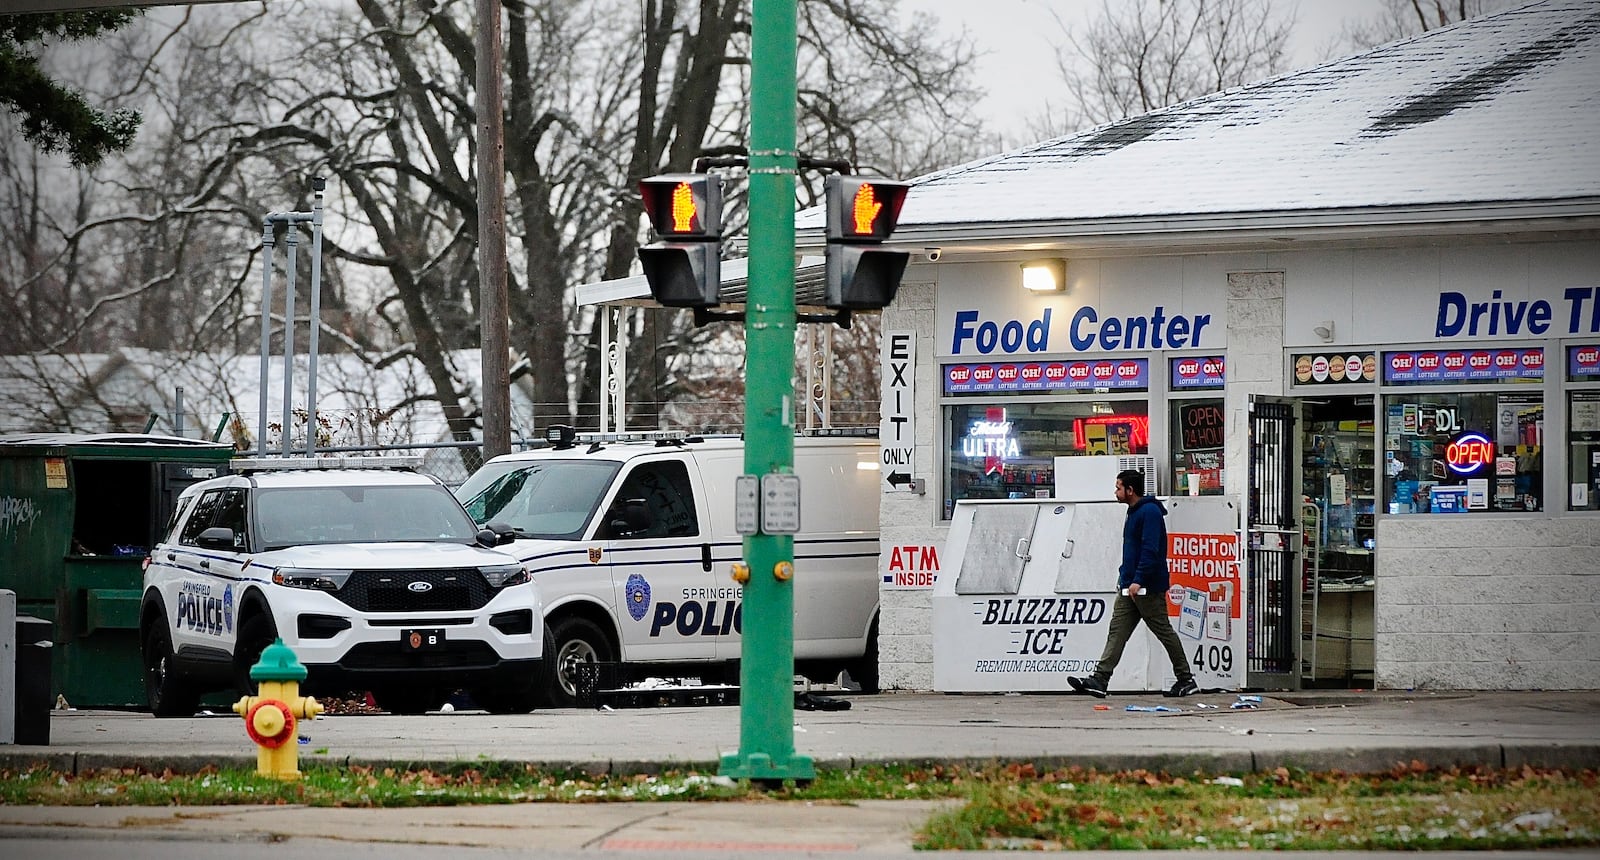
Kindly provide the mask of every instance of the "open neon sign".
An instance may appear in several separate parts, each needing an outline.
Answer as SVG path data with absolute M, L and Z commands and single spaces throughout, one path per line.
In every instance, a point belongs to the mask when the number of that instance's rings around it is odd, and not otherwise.
M 1450 469 L 1459 474 L 1471 474 L 1493 463 L 1496 457 L 1495 445 L 1484 435 L 1479 433 L 1466 433 L 1450 443 L 1446 449 L 1446 462 Z

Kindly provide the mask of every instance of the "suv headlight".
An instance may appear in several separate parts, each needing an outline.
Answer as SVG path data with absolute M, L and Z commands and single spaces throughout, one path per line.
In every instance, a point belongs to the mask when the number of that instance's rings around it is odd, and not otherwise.
M 480 571 L 491 587 L 497 589 L 525 583 L 530 581 L 530 575 L 524 567 L 518 564 L 481 567 Z
M 327 591 L 335 591 L 342 587 L 353 573 L 351 569 L 310 569 L 280 568 L 273 575 L 273 583 L 291 587 Z

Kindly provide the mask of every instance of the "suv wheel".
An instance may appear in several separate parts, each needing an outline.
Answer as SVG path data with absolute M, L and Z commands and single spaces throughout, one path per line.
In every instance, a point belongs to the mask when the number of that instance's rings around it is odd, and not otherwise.
M 253 615 L 240 626 L 234 656 L 235 684 L 244 695 L 256 695 L 256 684 L 249 677 L 250 670 L 260 659 L 262 652 L 277 639 L 277 632 L 271 615 L 264 611 Z
M 181 680 L 176 671 L 174 654 L 163 619 L 162 623 L 152 623 L 146 632 L 143 643 L 144 682 L 147 701 L 155 717 L 187 717 L 193 715 L 198 705 L 199 694 L 193 686 Z
M 575 707 L 579 706 L 578 691 L 578 671 L 582 664 L 608 662 L 616 660 L 610 641 L 599 627 L 589 620 L 579 617 L 567 617 L 551 621 L 547 626 L 544 664 L 543 699 L 550 707 Z

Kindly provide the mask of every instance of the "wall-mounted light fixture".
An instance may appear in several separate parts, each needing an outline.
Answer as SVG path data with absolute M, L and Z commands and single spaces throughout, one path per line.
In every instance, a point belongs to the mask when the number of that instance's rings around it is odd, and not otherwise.
M 1313 333 L 1325 343 L 1331 343 L 1335 338 L 1335 323 L 1332 319 L 1321 321 L 1313 327 Z
M 1065 260 L 1054 258 L 1029 261 L 1022 264 L 1022 282 L 1025 289 L 1035 292 L 1062 292 L 1066 291 L 1065 270 Z

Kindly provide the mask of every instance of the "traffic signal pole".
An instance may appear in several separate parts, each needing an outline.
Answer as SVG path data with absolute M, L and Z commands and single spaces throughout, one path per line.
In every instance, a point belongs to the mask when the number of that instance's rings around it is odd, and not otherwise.
M 752 23 L 752 92 L 749 173 L 749 268 L 745 325 L 746 347 L 745 474 L 792 473 L 794 459 L 793 394 L 795 318 L 794 243 L 797 13 L 795 0 L 754 0 Z M 813 760 L 794 754 L 793 648 L 793 536 L 759 533 L 744 537 L 744 558 L 751 574 L 743 590 L 743 626 L 741 662 L 740 749 L 722 758 L 720 773 L 725 776 L 763 782 L 815 779 Z

